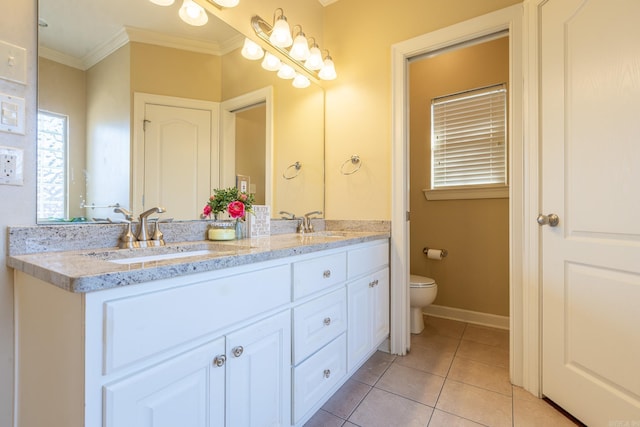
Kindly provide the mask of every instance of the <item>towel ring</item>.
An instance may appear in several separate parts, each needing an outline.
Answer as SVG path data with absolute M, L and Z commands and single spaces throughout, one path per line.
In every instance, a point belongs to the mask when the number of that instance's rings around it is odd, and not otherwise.
M 350 175 L 355 173 L 361 168 L 363 163 L 358 155 L 353 155 L 348 159 L 341 165 L 340 172 L 344 175 Z M 354 169 L 348 172 L 345 172 L 345 167 L 349 162 L 353 165 L 358 165 Z
M 298 176 L 300 172 L 302 165 L 299 161 L 296 161 L 295 163 L 288 166 L 285 170 L 282 175 L 284 179 L 289 180 L 294 178 Z M 295 170 L 293 174 L 287 175 L 287 173 L 291 168 L 295 168 Z

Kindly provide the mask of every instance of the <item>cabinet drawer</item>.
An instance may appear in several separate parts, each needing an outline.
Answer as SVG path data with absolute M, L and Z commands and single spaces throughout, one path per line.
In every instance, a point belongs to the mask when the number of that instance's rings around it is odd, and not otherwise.
M 340 253 L 323 256 L 308 260 L 297 262 L 293 264 L 293 285 L 294 299 L 300 298 L 339 283 L 346 280 L 346 253 L 342 252 Z
M 300 365 L 294 369 L 294 423 L 296 423 L 334 387 L 346 374 L 346 336 L 343 334 L 337 338 Z
M 389 264 L 389 245 L 387 239 L 378 244 L 358 249 L 350 250 L 348 253 L 348 277 L 353 278 L 361 275 L 365 273 L 374 271 Z
M 290 269 L 288 264 L 211 280 L 207 280 L 181 287 L 104 302 L 104 373 L 107 374 L 122 367 L 179 345 L 201 337 L 232 324 L 255 316 L 290 302 L 291 290 Z
M 329 294 L 308 302 L 294 309 L 294 365 L 298 364 L 307 357 L 342 333 L 346 331 L 346 319 L 347 313 L 346 306 L 347 300 L 345 287 Z

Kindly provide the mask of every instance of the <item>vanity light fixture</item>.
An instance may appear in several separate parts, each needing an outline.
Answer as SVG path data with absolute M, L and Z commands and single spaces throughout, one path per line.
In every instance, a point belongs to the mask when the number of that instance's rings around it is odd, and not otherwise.
M 256 60 L 261 59 L 264 55 L 264 51 L 261 46 L 249 39 L 246 37 L 241 52 L 242 56 L 248 59 L 252 60 Z
M 281 63 L 280 59 L 268 52 L 264 55 L 264 59 L 261 64 L 264 69 L 270 71 L 277 71 L 281 68 Z
M 236 6 L 239 4 L 239 0 L 209 0 L 209 2 L 219 6 L 227 8 L 231 8 Z
M 292 85 L 297 88 L 305 88 L 309 86 L 310 86 L 310 80 L 305 76 L 299 73 L 297 73 L 293 81 Z
M 188 24 L 194 26 L 200 26 L 205 25 L 208 21 L 208 16 L 205 10 L 201 6 L 197 4 L 192 0 L 184 0 L 182 5 L 179 11 L 179 15 L 182 20 Z
M 174 2 L 174 0 L 149 0 L 153 3 L 160 6 L 169 6 L 173 4 Z
M 283 63 L 278 71 L 277 76 L 283 79 L 294 79 L 296 75 L 296 72 L 293 67 Z
M 321 50 L 314 37 L 307 38 L 302 30 L 302 26 L 298 24 L 294 25 L 295 40 L 292 39 L 290 30 L 282 8 L 277 8 L 274 13 L 274 22 L 273 26 L 258 15 L 252 17 L 251 24 L 257 36 L 272 47 L 290 65 L 307 80 L 311 79 L 315 81 L 319 79 L 326 80 L 334 80 L 336 76 L 335 65 L 329 54 L 323 59 Z M 299 78 L 297 84 L 294 78 L 294 85 L 299 84 L 295 87 L 306 87 Z M 289 51 L 284 48 L 292 46 Z M 313 42 L 309 49 L 309 41 Z
M 293 42 L 289 25 L 285 16 L 282 8 L 279 8 L 274 11 L 274 24 L 269 40 L 273 45 L 281 48 L 285 48 L 291 46 Z M 280 16 L 276 17 L 279 10 Z

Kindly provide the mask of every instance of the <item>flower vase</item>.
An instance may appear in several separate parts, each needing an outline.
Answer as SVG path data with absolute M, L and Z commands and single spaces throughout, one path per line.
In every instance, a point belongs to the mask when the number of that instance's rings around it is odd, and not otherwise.
M 209 225 L 207 232 L 207 236 L 209 240 L 218 241 L 234 240 L 236 237 L 236 226 L 235 221 L 231 220 L 222 220 L 215 218 Z
M 239 239 L 244 239 L 246 236 L 246 231 L 245 233 L 246 227 L 246 222 L 242 220 L 238 219 L 236 221 L 235 229 L 236 239 L 241 240 Z

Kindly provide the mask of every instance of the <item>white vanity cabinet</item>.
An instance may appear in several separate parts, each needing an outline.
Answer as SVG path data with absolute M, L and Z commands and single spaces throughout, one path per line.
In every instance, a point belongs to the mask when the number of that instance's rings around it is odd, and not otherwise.
M 16 269 L 15 278 L 17 379 L 16 410 L 18 427 L 177 427 L 302 426 L 376 349 L 389 333 L 388 239 L 380 239 L 298 255 L 103 290 L 81 293 L 69 292 Z

